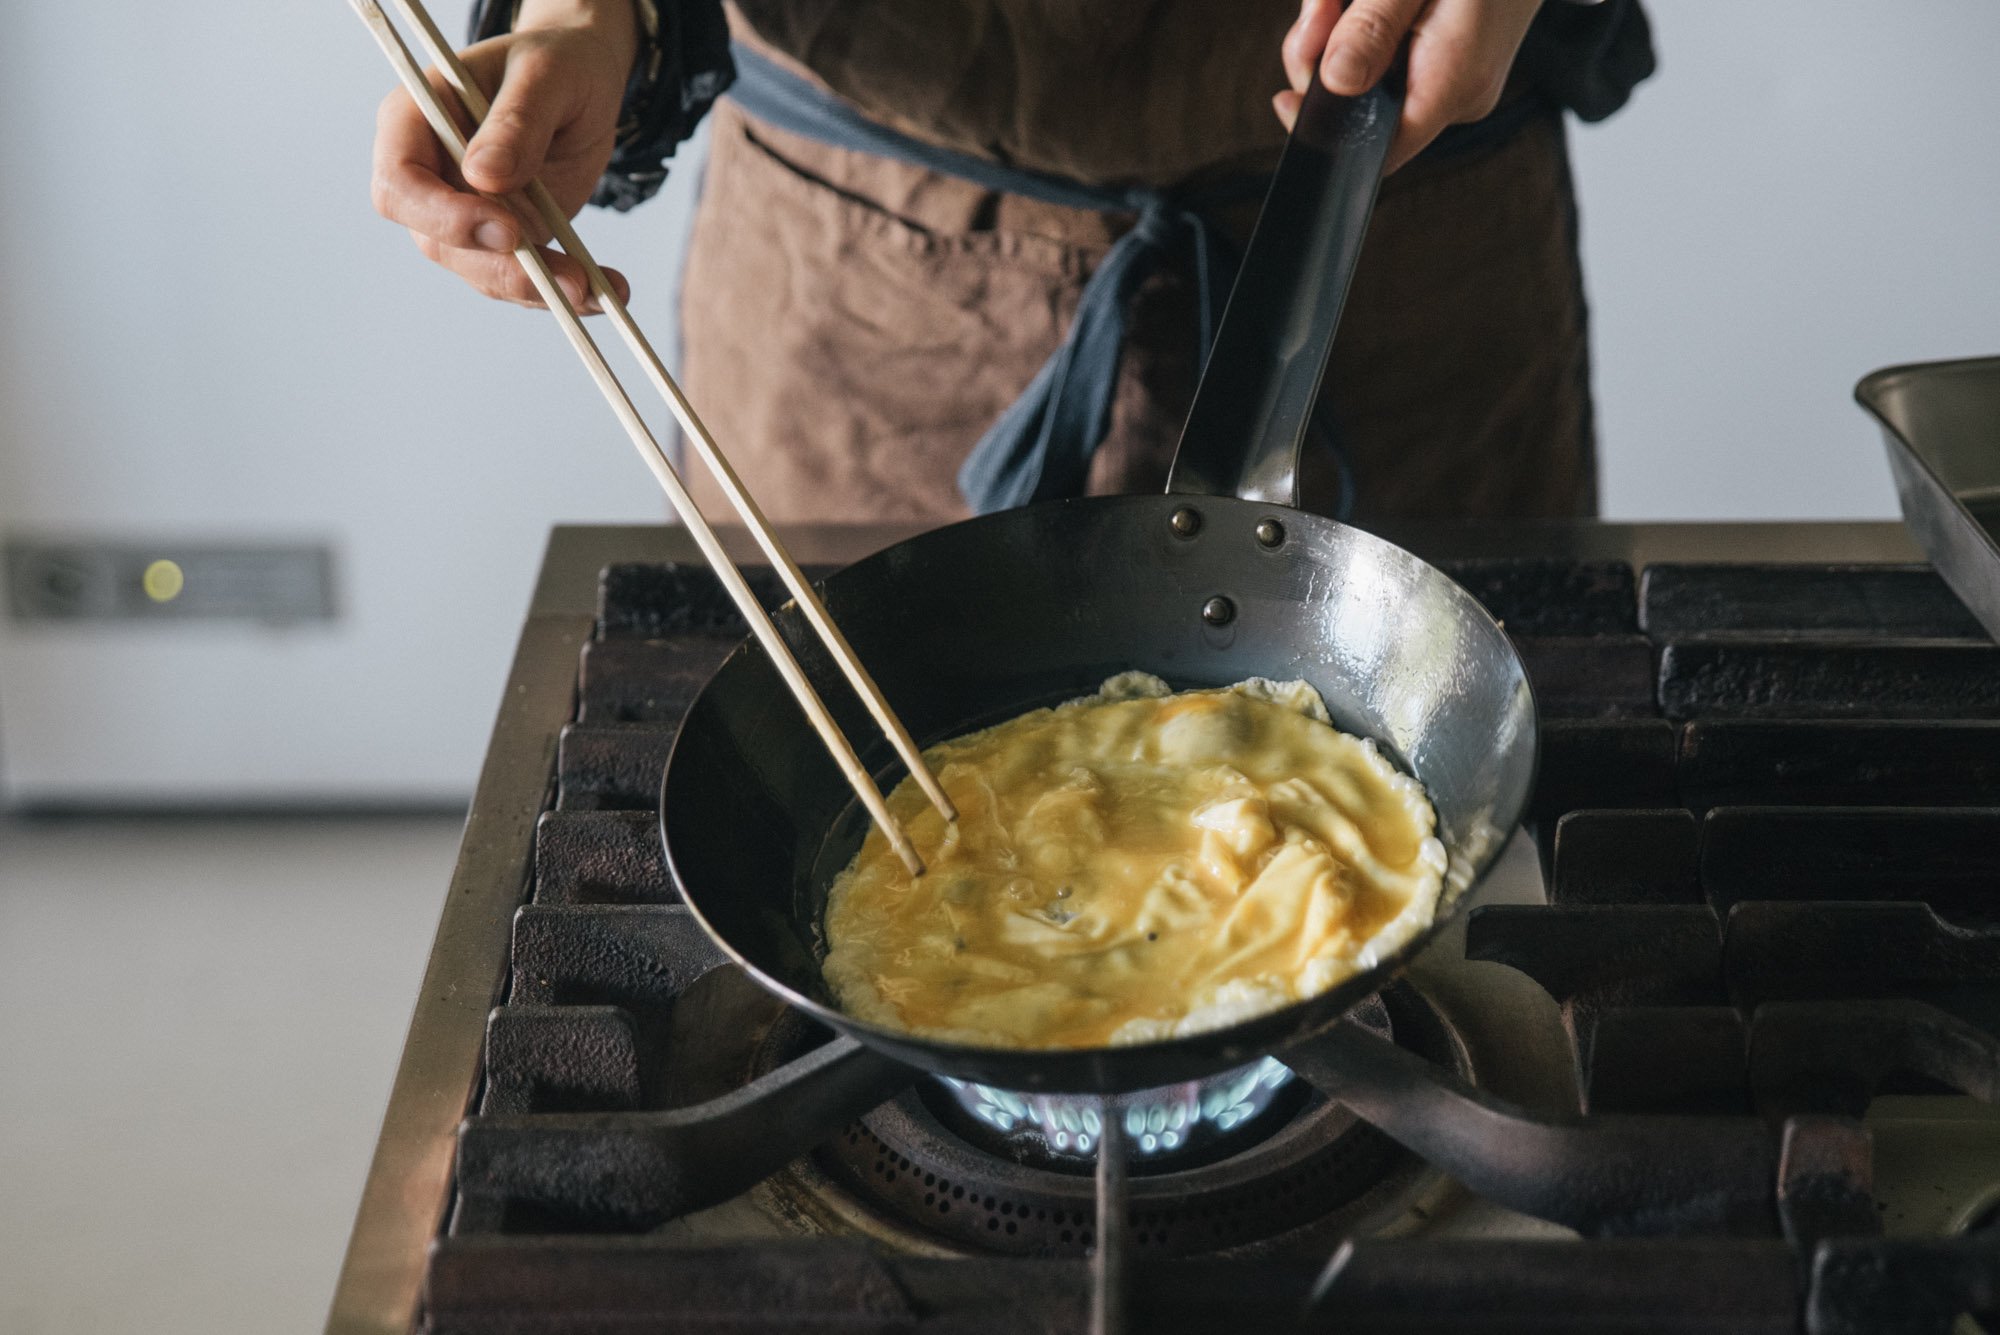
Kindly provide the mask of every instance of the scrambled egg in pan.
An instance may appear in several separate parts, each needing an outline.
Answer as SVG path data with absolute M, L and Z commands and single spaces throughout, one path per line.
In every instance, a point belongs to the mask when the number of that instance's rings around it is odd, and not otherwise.
M 949 827 L 908 779 L 888 799 L 929 868 L 913 879 L 876 829 L 829 890 L 824 975 L 843 1010 L 872 1023 L 960 1043 L 1017 1048 L 1075 1048 L 1151 1041 L 1229 1025 L 1317 993 L 1396 950 L 1432 919 L 1447 862 L 1421 785 L 1395 768 L 1370 742 L 1335 731 L 1320 696 L 1307 683 L 1253 679 L 1228 688 L 1174 694 L 1157 677 L 1127 672 L 1092 695 L 933 747 L 925 755 L 961 814 Z

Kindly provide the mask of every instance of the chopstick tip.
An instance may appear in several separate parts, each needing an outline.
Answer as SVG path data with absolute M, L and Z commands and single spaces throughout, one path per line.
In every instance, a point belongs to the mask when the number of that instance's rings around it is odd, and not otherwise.
M 932 772 L 920 760 L 913 773 L 932 806 L 948 825 L 955 823 L 958 818 L 957 808 L 948 794 Z
M 891 833 L 891 840 L 900 858 L 913 878 L 923 875 L 926 870 L 925 864 L 912 843 L 900 828 L 896 826 Z

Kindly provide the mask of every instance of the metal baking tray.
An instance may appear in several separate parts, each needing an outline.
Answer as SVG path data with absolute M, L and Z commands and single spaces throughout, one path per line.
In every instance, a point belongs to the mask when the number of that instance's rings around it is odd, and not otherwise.
M 1855 398 L 1883 427 L 1890 465 L 1907 528 L 1947 583 L 1995 639 L 2000 641 L 2000 356 L 1886 367 L 1865 377 L 1856 385 Z

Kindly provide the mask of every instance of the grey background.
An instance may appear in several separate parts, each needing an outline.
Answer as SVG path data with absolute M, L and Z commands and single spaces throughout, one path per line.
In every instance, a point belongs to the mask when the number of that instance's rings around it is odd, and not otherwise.
M 2000 78 L 2000 7 L 1981 0 L 1753 0 L 1651 0 L 1662 68 L 1617 118 L 1573 131 L 1587 286 L 1593 305 L 1606 513 L 1615 518 L 1893 517 L 1895 499 L 1874 427 L 1849 400 L 1854 381 L 1886 363 L 2000 353 Z

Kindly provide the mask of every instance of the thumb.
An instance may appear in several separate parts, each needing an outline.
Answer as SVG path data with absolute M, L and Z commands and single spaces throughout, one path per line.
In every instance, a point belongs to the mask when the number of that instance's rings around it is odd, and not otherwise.
M 1374 86 L 1387 72 L 1404 37 L 1424 7 L 1424 0 L 1352 0 L 1335 24 L 1320 65 L 1322 79 L 1329 91 L 1348 96 L 1359 96 Z
M 554 78 L 550 62 L 533 48 L 511 51 L 499 90 L 485 119 L 470 141 L 464 164 L 464 178 L 473 188 L 490 193 L 504 193 L 524 186 L 541 172 L 548 148 L 560 125 L 565 108 L 559 79 Z

